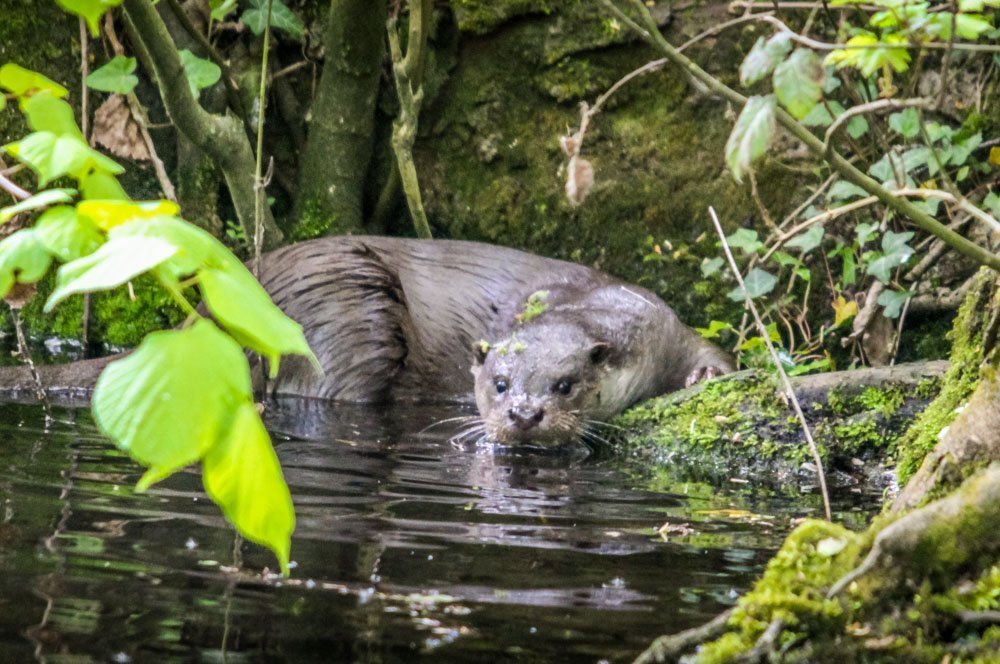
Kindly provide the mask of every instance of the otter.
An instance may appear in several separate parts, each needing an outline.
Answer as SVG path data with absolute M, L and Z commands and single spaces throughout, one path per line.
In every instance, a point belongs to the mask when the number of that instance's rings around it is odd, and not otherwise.
M 361 236 L 337 236 L 301 242 L 264 254 L 259 279 L 278 307 L 301 324 L 324 373 L 319 373 L 301 356 L 284 359 L 278 377 L 267 385 L 270 394 L 356 402 L 399 400 L 469 401 L 473 397 L 482 417 L 483 433 L 495 442 L 556 444 L 578 438 L 590 421 L 603 421 L 638 401 L 732 370 L 730 358 L 682 323 L 670 307 L 652 293 L 585 266 L 497 246 L 460 240 L 425 240 Z M 43 382 L 57 389 L 92 388 L 105 361 L 78 362 L 79 370 L 43 367 Z M 25 369 L 0 370 L 0 391 L 32 385 Z

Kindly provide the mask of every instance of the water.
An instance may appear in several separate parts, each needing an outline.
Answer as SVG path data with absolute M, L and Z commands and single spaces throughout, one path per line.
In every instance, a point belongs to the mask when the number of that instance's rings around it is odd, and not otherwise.
M 97 433 L 86 410 L 60 409 L 48 432 L 39 408 L 2 404 L 0 414 L 0 657 L 3 662 L 338 661 L 627 661 L 658 635 L 697 625 L 714 616 L 751 584 L 796 517 L 815 513 L 815 504 L 756 494 L 745 484 L 721 491 L 650 473 L 642 462 L 611 456 L 504 454 L 484 448 L 458 448 L 449 443 L 447 426 L 421 431 L 435 420 L 465 413 L 455 406 L 399 409 L 393 412 L 290 403 L 269 410 L 267 417 L 295 502 L 298 522 L 292 545 L 293 575 L 284 581 L 261 573 L 275 564 L 268 551 L 243 543 L 241 567 L 234 567 L 234 534 L 202 492 L 197 472 L 183 472 L 141 495 L 132 490 L 141 470 Z M 665 523 L 693 528 L 664 538 L 655 531 Z

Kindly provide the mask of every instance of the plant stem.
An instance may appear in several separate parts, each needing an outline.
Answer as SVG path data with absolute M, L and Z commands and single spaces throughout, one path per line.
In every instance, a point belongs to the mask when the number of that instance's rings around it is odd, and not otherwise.
M 263 146 L 264 124 L 267 98 L 268 64 L 269 49 L 271 30 L 271 16 L 273 0 L 268 0 L 266 20 L 263 37 L 263 43 L 260 72 L 260 83 L 258 97 L 258 113 L 256 133 L 256 156 L 254 180 L 255 206 L 253 244 L 254 256 L 252 266 L 252 272 L 255 278 L 259 276 L 263 239 L 263 217 L 266 200 L 266 183 L 263 178 Z
M 759 336 L 763 339 L 777 371 L 781 377 L 787 398 L 792 405 L 806 438 L 816 469 L 817 477 L 823 501 L 826 519 L 831 522 L 832 515 L 822 459 L 820 455 L 816 444 L 790 381 L 782 365 L 779 357 L 764 323 L 760 316 L 754 303 L 747 290 L 738 266 L 728 244 L 725 234 L 713 207 L 708 207 L 712 221 L 731 269 L 744 295 L 746 304 L 754 319 L 757 327 Z

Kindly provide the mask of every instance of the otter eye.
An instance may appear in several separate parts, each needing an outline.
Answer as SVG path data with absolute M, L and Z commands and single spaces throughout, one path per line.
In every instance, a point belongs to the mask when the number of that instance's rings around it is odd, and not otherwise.
M 495 380 L 494 384 L 497 393 L 500 394 L 504 393 L 508 389 L 507 379 L 499 378 Z
M 570 379 L 561 379 L 552 386 L 552 391 L 564 395 L 568 395 L 572 391 L 573 383 Z

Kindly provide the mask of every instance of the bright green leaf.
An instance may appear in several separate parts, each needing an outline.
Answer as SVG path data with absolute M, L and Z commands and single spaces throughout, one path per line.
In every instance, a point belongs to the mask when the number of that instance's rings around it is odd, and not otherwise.
M 307 356 L 317 364 L 300 325 L 287 316 L 273 303 L 268 295 L 248 270 L 239 263 L 225 269 L 207 268 L 199 271 L 199 288 L 210 311 L 223 327 L 241 343 L 269 359 L 272 377 L 277 375 L 281 354 L 295 354 Z
M 84 137 L 77 124 L 73 108 L 63 100 L 46 91 L 31 96 L 24 101 L 23 108 L 29 127 L 34 131 L 41 131 L 50 132 L 56 135 L 66 134 L 77 138 L 82 141 Z
M 790 57 L 775 68 L 773 78 L 774 92 L 777 99 L 795 118 L 800 119 L 806 117 L 822 97 L 822 85 L 824 73 L 820 59 L 812 50 L 800 48 L 794 51 Z
M 57 206 L 43 213 L 33 228 L 38 239 L 48 252 L 64 262 L 72 261 L 92 253 L 104 242 L 104 237 L 89 218 L 79 215 L 75 208 L 67 206 Z
M 123 359 L 110 363 L 98 380 L 93 396 L 92 408 L 95 419 L 102 430 L 121 448 L 142 464 L 150 467 L 152 476 L 161 478 L 200 459 L 228 435 L 239 407 L 244 404 L 252 405 L 251 384 L 248 365 L 240 346 L 210 322 L 203 319 L 186 329 L 155 332 L 148 335 L 134 352 Z M 140 486 L 144 489 L 151 483 L 147 480 Z
M 203 459 L 203 482 L 207 493 L 222 509 L 226 517 L 245 538 L 272 549 L 277 557 L 283 574 L 288 574 L 291 536 L 295 524 L 294 511 L 290 493 L 282 474 L 279 461 L 253 403 L 248 400 L 238 406 L 230 426 L 221 440 L 210 449 Z
M 760 80 L 772 72 L 777 65 L 784 59 L 791 49 L 791 33 L 781 32 L 766 40 L 763 36 L 759 38 L 740 66 L 740 81 L 743 86 L 748 86 Z
M 751 169 L 752 164 L 766 152 L 775 128 L 775 96 L 769 95 L 764 97 L 758 96 L 750 97 L 740 114 L 728 139 L 725 150 L 726 162 L 736 182 L 742 182 L 743 175 Z
M 6 222 L 16 215 L 24 212 L 36 210 L 47 207 L 54 204 L 71 202 L 72 198 L 76 191 L 72 189 L 50 189 L 37 194 L 8 207 L 0 209 L 0 225 Z
M 960 13 L 955 20 L 955 32 L 959 38 L 969 40 L 977 40 L 979 36 L 993 27 L 985 17 L 977 15 Z
M 73 294 L 111 289 L 124 283 L 164 262 L 177 252 L 177 248 L 168 242 L 157 238 L 130 237 L 112 239 L 90 254 L 63 265 L 58 271 L 56 286 L 45 305 L 45 312 L 49 311 L 58 303 Z
M 161 269 L 173 279 L 189 276 L 204 268 L 229 269 L 243 268 L 241 264 L 224 245 L 209 233 L 178 217 L 160 215 L 134 221 L 117 226 L 108 234 L 110 238 L 145 237 L 163 240 L 177 248 L 177 252 L 170 260 L 163 264 Z
M 79 213 L 88 217 L 102 230 L 108 231 L 120 225 L 130 223 L 137 220 L 163 216 L 176 215 L 179 211 L 179 207 L 176 203 L 166 200 L 144 201 L 98 200 L 87 200 L 80 203 L 77 207 Z
M 87 24 L 93 37 L 97 37 L 99 33 L 99 21 L 106 11 L 120 5 L 123 0 L 57 0 L 57 3 L 67 11 L 83 18 Z
M 136 68 L 136 59 L 119 55 L 114 58 L 87 76 L 85 80 L 88 87 L 96 90 L 124 94 L 132 91 L 138 83 L 138 77 L 133 74 Z
M 22 99 L 22 105 L 26 100 L 22 98 L 46 91 L 58 98 L 67 96 L 69 92 L 66 88 L 42 75 L 12 63 L 8 63 L 0 67 L 0 88 L 4 89 Z
M 4 297 L 15 283 L 34 283 L 45 275 L 51 263 L 51 257 L 38 240 L 32 229 L 21 229 L 0 241 L 0 297 Z
M 80 179 L 94 170 L 101 170 L 117 174 L 125 170 L 112 160 L 88 146 L 82 138 L 69 134 L 57 135 L 51 132 L 40 131 L 30 134 L 19 142 L 4 146 L 5 150 L 29 166 L 39 176 L 39 182 L 43 185 L 53 179 L 67 174 Z
M 817 225 L 812 226 L 803 232 L 786 242 L 786 246 L 800 249 L 803 255 L 808 253 L 820 245 L 824 236 L 825 230 L 822 225 Z
M 190 50 L 184 49 L 179 52 L 185 75 L 188 81 L 191 92 L 196 98 L 201 89 L 210 87 L 219 81 L 221 77 L 221 69 L 214 63 L 208 60 L 197 57 Z
M 726 330 L 732 330 L 733 328 L 731 324 L 726 322 L 715 320 L 711 320 L 708 328 L 695 328 L 695 331 L 701 336 L 706 339 L 718 338 L 720 336 L 719 332 Z
M 782 267 L 786 267 L 791 266 L 797 268 L 801 267 L 803 265 L 802 260 L 786 252 L 778 250 L 774 252 L 771 258 L 775 263 Z
M 237 6 L 237 0 L 209 0 L 209 5 L 211 9 L 211 19 L 215 21 L 220 21 L 225 19 Z
M 129 197 L 115 177 L 110 172 L 98 169 L 80 179 L 80 190 L 84 200 L 129 200 Z

